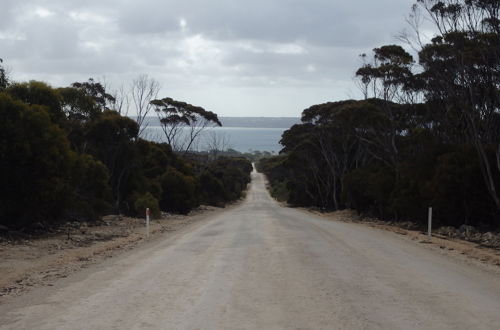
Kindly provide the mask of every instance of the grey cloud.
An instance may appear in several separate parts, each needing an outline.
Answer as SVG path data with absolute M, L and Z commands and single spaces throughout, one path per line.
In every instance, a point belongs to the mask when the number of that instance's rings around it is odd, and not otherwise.
M 303 99 L 300 103 L 313 102 L 316 88 L 323 101 L 329 87 L 338 90 L 332 96 L 342 95 L 341 89 L 348 85 L 359 63 L 357 55 L 380 45 L 394 41 L 392 36 L 405 26 L 404 18 L 414 0 L 345 1 L 323 0 L 258 0 L 248 1 L 226 0 L 193 0 L 173 1 L 143 0 L 85 1 L 49 0 L 3 0 L 0 15 L 0 56 L 11 69 L 15 78 L 48 80 L 55 84 L 65 84 L 93 77 L 107 76 L 112 84 L 128 83 L 138 73 L 147 73 L 165 85 L 165 93 L 175 90 L 182 96 L 191 95 L 198 105 L 206 97 L 214 111 L 228 109 L 233 105 L 217 103 L 215 95 L 221 95 L 234 88 L 238 89 L 238 98 L 255 98 L 267 88 L 280 89 L 283 93 L 308 88 Z M 208 85 L 213 93 L 203 93 Z M 42 10 L 41 15 L 34 13 L 35 9 Z M 53 15 L 43 15 L 45 9 Z M 274 93 L 268 93 L 269 103 Z M 181 27 L 181 19 L 187 24 Z
M 127 1 L 125 6 L 120 9 L 117 15 L 118 23 L 122 31 L 133 34 L 151 34 L 169 32 L 175 30 L 179 30 L 179 17 L 170 10 L 168 1 L 164 2 L 149 1 Z
M 224 40 L 246 39 L 265 40 L 277 42 L 289 42 L 299 40 L 305 40 L 325 45 L 349 46 L 362 44 L 377 37 L 382 28 L 401 23 L 413 0 L 398 1 L 392 0 L 353 2 L 322 0 L 305 1 L 293 0 L 272 1 L 266 0 L 243 1 L 225 0 L 214 1 L 196 0 L 177 2 L 159 2 L 152 0 L 146 0 L 139 2 L 131 2 L 129 6 L 124 7 L 119 14 L 120 26 L 128 33 L 160 33 L 179 29 L 179 18 L 186 18 L 191 33 L 202 33 L 212 38 Z
M 2 2 L 0 6 L 0 29 L 9 29 L 12 25 L 15 20 L 15 19 L 18 14 L 19 5 L 19 1 L 17 0 L 2 0 Z

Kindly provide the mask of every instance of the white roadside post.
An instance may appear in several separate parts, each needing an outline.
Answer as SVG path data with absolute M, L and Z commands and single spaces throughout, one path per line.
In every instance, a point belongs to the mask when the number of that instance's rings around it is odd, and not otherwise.
M 149 237 L 149 230 L 150 214 L 150 209 L 148 208 L 146 208 L 146 237 Z
M 428 212 L 428 237 L 431 237 L 432 223 L 432 207 L 429 207 Z

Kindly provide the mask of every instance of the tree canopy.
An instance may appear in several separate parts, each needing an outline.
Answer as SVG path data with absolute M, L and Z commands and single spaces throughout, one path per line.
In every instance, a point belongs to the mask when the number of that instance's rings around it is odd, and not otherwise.
M 417 50 L 418 61 L 400 45 L 386 45 L 373 49 L 373 55 L 361 55 L 364 63 L 356 72 L 365 101 L 350 100 L 314 105 L 303 111 L 301 124 L 293 126 L 282 135 L 282 156 L 261 161 L 259 166 L 269 177 L 273 187 L 292 204 L 317 206 L 323 209 L 339 209 L 349 207 L 387 219 L 397 220 L 410 219 L 425 222 L 427 206 L 434 206 L 437 224 L 452 225 L 471 224 L 495 228 L 499 226 L 500 211 L 500 28 L 499 22 L 500 2 L 488 0 L 419 0 L 413 8 L 413 17 L 418 17 L 418 11 L 423 10 L 438 32 L 429 42 L 411 45 Z M 418 26 L 413 26 L 418 34 Z
M 160 121 L 167 143 L 171 145 L 176 151 L 189 151 L 201 133 L 206 127 L 213 126 L 223 126 L 218 118 L 217 114 L 206 110 L 201 107 L 195 106 L 181 101 L 177 101 L 167 97 L 162 99 L 152 100 L 151 103 L 154 107 Z

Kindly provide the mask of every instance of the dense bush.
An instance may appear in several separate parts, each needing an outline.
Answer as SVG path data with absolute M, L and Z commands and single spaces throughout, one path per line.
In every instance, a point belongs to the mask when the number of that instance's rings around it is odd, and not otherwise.
M 378 216 L 385 217 L 391 215 L 389 205 L 392 191 L 394 190 L 394 176 L 390 170 L 383 166 L 368 166 L 356 169 L 346 175 L 344 183 L 343 197 L 346 207 L 352 208 L 364 213 L 377 214 Z
M 36 81 L 31 81 L 26 83 L 17 83 L 13 84 L 7 88 L 6 92 L 14 98 L 30 105 L 38 105 L 44 108 L 49 115 L 52 122 L 61 126 L 63 126 L 66 119 L 61 104 L 61 98 L 58 92 L 45 83 Z
M 0 94 L 0 180 L 0 224 L 16 229 L 56 224 L 61 220 L 93 221 L 110 212 L 143 217 L 145 208 L 150 208 L 153 216 L 160 217 L 161 210 L 185 214 L 202 203 L 221 206 L 240 197 L 248 182 L 252 165 L 245 159 L 237 158 L 211 159 L 190 157 L 186 154 L 174 153 L 169 144 L 146 141 L 138 137 L 139 127 L 135 121 L 112 110 L 114 99 L 100 84 L 91 79 L 83 83 L 75 83 L 70 87 L 54 89 L 45 83 L 33 81 L 25 83 L 6 84 Z M 210 113 L 211 118 L 217 119 L 216 114 Z
M 266 173 L 267 178 L 271 185 L 271 190 L 270 192 L 272 196 L 279 201 L 286 201 L 290 199 L 290 191 L 293 190 L 289 185 L 288 172 L 286 167 L 284 164 L 287 158 L 287 157 L 283 155 L 281 156 L 272 157 L 266 158 L 261 158 L 256 164 L 256 168 L 259 172 Z
M 38 106 L 29 106 L 12 98 L 4 93 L 0 93 L 0 156 L 0 211 L 0 222 L 10 227 L 19 228 L 37 222 L 54 222 L 62 218 L 70 207 L 75 188 L 71 180 L 73 164 L 77 156 L 71 149 L 62 129 L 50 121 L 49 115 L 45 109 Z
M 135 140 L 137 136 L 139 128 L 136 122 L 129 118 L 124 117 L 113 111 L 104 111 L 99 118 L 86 124 L 85 127 L 85 139 L 86 151 L 92 155 L 106 166 L 109 172 L 109 181 L 113 197 L 113 201 L 115 212 L 119 212 L 123 209 L 130 210 L 130 207 L 125 207 L 124 202 L 132 192 L 134 188 L 130 186 L 131 183 L 130 178 L 139 160 Z
M 144 216 L 146 208 L 149 208 L 152 218 L 161 218 L 161 212 L 158 200 L 150 193 L 148 192 L 143 195 L 137 198 L 134 203 L 134 207 L 135 215 L 140 217 Z
M 211 171 L 205 170 L 201 175 L 199 179 L 199 183 L 201 195 L 202 200 L 208 205 L 217 206 L 223 206 L 228 199 L 228 194 L 227 194 L 223 184 Z
M 104 164 L 96 160 L 91 156 L 86 154 L 82 154 L 75 160 L 72 176 L 73 177 L 74 193 L 72 207 L 70 211 L 71 218 L 75 220 L 84 220 L 89 221 L 97 219 L 100 216 L 111 210 L 112 195 L 109 183 L 109 177 L 108 170 Z
M 200 178 L 200 187 L 202 194 L 206 199 L 205 201 L 210 205 L 219 205 L 226 202 L 235 200 L 241 197 L 243 192 L 250 181 L 250 174 L 253 168 L 249 160 L 237 157 L 233 158 L 222 157 L 209 164 L 206 170 Z
M 323 209 L 353 208 L 362 213 L 390 220 L 412 220 L 425 225 L 428 207 L 434 207 L 434 224 L 458 226 L 465 224 L 493 228 L 498 226 L 498 211 L 485 186 L 477 151 L 472 145 L 460 143 L 444 143 L 443 132 L 431 116 L 423 117 L 418 106 L 398 105 L 379 100 L 347 101 L 317 105 L 305 110 L 302 117 L 303 123 L 284 132 L 281 142 L 284 146 L 282 155 L 260 160 L 256 167 L 266 174 L 271 184 L 271 193 L 277 198 L 287 197 L 288 204 L 299 206 L 314 206 Z M 495 156 L 492 148 L 485 148 L 491 169 L 495 166 Z M 500 184 L 500 176 L 496 174 L 493 178 L 495 184 Z M 389 115 L 399 119 L 395 122 L 389 121 Z
M 461 146 L 453 150 L 439 156 L 436 160 L 435 166 L 432 177 L 422 185 L 421 191 L 424 198 L 428 203 L 434 207 L 437 219 L 441 225 L 451 225 L 464 224 L 476 226 L 491 226 L 491 216 L 496 214 L 495 206 L 491 201 L 485 187 L 482 183 L 481 171 L 475 150 L 470 146 Z
M 182 173 L 173 167 L 169 167 L 165 173 L 161 176 L 160 180 L 163 192 L 160 204 L 161 209 L 170 212 L 185 214 L 187 214 L 190 210 L 199 205 L 198 197 L 196 194 L 196 182 L 194 177 L 186 175 Z

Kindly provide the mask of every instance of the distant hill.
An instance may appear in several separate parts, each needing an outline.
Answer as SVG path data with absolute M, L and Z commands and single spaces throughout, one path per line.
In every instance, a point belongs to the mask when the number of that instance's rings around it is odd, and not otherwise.
M 289 128 L 295 124 L 300 123 L 300 118 L 296 117 L 219 117 L 220 120 L 224 127 L 243 127 L 266 128 Z M 147 117 L 145 121 L 148 123 L 148 126 L 161 126 L 157 117 Z
M 246 127 L 269 128 L 289 128 L 295 124 L 300 123 L 300 118 L 296 117 L 219 117 L 224 127 Z

